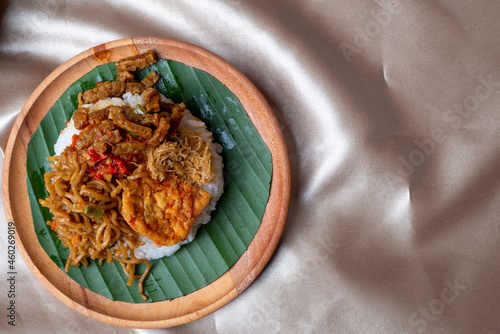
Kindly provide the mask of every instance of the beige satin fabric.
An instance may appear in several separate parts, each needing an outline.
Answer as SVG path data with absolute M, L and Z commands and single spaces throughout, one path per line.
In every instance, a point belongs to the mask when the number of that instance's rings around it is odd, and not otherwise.
M 40 2 L 15 0 L 1 3 L 0 62 L 0 140 L 4 141 L 13 117 L 39 83 L 56 67 L 79 52 L 108 41 L 131 36 L 157 36 L 182 40 L 205 48 L 229 61 L 253 81 L 272 105 L 286 138 L 292 171 L 292 194 L 289 215 L 280 244 L 265 270 L 243 294 L 215 313 L 186 325 L 162 330 L 135 330 L 142 333 L 500 333 L 500 134 L 500 3 L 494 0 L 474 1 L 373 0 L 167 1 L 100 1 L 52 0 Z M 109 326 L 76 313 L 53 297 L 32 275 L 18 255 L 17 320 L 15 329 L 7 325 L 6 316 L 8 282 L 0 278 L 0 332 L 13 330 L 17 333 L 74 333 L 130 333 L 134 330 Z M 0 276 L 6 277 L 6 223 L 3 214 L 0 235 Z

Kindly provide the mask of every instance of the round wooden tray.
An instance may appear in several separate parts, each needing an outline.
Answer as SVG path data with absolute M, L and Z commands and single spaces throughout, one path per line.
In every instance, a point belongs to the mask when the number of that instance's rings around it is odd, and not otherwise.
M 118 40 L 89 49 L 63 64 L 47 77 L 32 94 L 16 120 L 9 138 L 4 161 L 2 187 L 6 218 L 16 223 L 17 246 L 22 257 L 37 279 L 57 298 L 75 310 L 87 316 L 112 325 L 135 328 L 161 328 L 174 326 L 190 322 L 213 312 L 231 301 L 253 282 L 269 260 L 277 245 L 285 223 L 290 198 L 290 173 L 286 146 L 278 123 L 267 102 L 253 84 L 239 71 L 223 59 L 199 47 L 186 43 L 169 39 L 140 37 Z M 270 195 L 260 227 L 248 248 L 229 270 L 209 285 L 187 295 L 167 301 L 144 304 L 133 304 L 110 300 L 81 286 L 70 278 L 52 262 L 39 243 L 33 227 L 27 190 L 26 171 L 27 146 L 36 128 L 55 102 L 71 84 L 96 66 L 115 61 L 121 58 L 144 52 L 154 48 L 158 58 L 175 60 L 208 73 L 220 81 L 238 98 L 272 155 L 273 168 Z

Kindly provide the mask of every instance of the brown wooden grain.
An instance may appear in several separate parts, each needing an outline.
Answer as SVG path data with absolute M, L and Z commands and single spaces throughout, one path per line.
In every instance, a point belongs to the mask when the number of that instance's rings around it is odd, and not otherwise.
M 235 298 L 253 282 L 268 262 L 277 245 L 285 223 L 290 198 L 290 171 L 286 147 L 279 125 L 266 100 L 251 82 L 235 68 L 223 59 L 205 50 L 190 44 L 162 38 L 129 38 L 104 44 L 83 52 L 60 66 L 43 81 L 29 98 L 14 125 L 7 145 L 3 169 L 2 189 L 7 220 L 16 222 L 17 244 L 20 253 L 29 268 L 41 283 L 60 300 L 78 312 L 103 322 L 118 326 L 137 328 L 159 328 L 180 325 L 197 319 L 217 310 Z M 34 132 L 44 116 L 69 85 L 96 66 L 149 50 L 154 49 L 158 58 L 171 59 L 202 70 L 217 78 L 238 98 L 272 154 L 273 170 L 269 200 L 259 229 L 247 250 L 229 271 L 207 286 L 190 294 L 172 300 L 147 304 L 132 304 L 110 300 L 80 286 L 55 265 L 39 244 L 33 227 L 27 190 L 26 169 L 27 146 Z

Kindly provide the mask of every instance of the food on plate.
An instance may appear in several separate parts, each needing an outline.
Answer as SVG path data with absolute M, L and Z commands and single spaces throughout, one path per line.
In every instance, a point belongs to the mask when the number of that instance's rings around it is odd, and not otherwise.
M 145 301 L 143 283 L 151 268 L 150 260 L 173 254 L 180 246 L 193 240 L 200 225 L 208 222 L 223 189 L 221 146 L 217 144 L 203 122 L 192 115 L 183 103 L 175 103 L 158 92 L 153 86 L 161 78 L 154 70 L 139 82 L 132 72 L 145 68 L 157 61 L 153 51 L 120 60 L 115 64 L 119 71 L 115 81 L 98 82 L 96 87 L 79 93 L 79 105 L 54 146 L 55 155 L 48 158 L 51 170 L 45 173 L 44 180 L 49 196 L 39 202 L 50 210 L 54 219 L 48 223 L 69 251 L 65 269 L 71 266 L 88 265 L 90 260 L 96 260 L 100 263 L 118 261 L 127 275 L 129 286 L 138 278 L 140 293 Z M 146 269 L 141 275 L 135 272 L 138 263 L 146 263 Z

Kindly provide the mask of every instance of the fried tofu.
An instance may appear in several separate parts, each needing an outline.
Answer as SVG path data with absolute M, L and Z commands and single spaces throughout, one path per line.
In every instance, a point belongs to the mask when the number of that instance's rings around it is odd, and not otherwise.
M 208 203 L 211 197 L 209 193 L 174 176 L 161 181 L 153 180 L 149 178 L 140 178 L 128 181 L 122 196 L 122 214 L 132 229 L 152 240 L 159 246 L 170 246 L 186 239 L 194 221 Z

